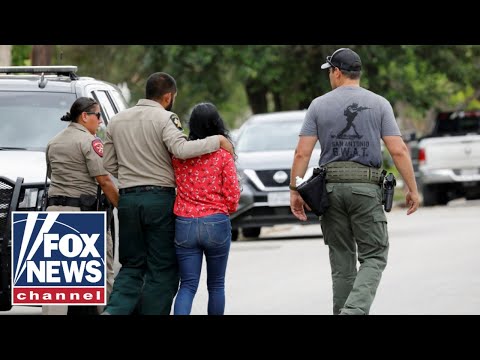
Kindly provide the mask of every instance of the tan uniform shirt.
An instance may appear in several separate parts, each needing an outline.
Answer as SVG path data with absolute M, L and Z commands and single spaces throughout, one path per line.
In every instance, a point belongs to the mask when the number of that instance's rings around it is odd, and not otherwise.
M 100 140 L 93 135 L 83 126 L 77 123 L 72 122 L 68 127 L 58 134 L 48 143 L 46 151 L 47 171 L 48 176 L 51 180 L 49 191 L 49 197 L 56 196 L 64 196 L 78 198 L 81 194 L 92 195 L 96 195 L 98 186 L 95 177 L 109 174 L 104 168 L 102 159 L 103 151 L 103 146 Z
M 187 141 L 179 120 L 176 114 L 165 110 L 158 102 L 141 98 L 135 106 L 119 113 L 112 118 L 107 127 L 104 148 L 104 168 L 119 179 L 119 189 L 131 187 L 147 185 L 175 187 L 175 179 L 171 159 L 171 153 L 181 159 L 185 159 L 198 156 L 218 150 L 220 146 L 218 136 L 212 136 L 201 140 Z

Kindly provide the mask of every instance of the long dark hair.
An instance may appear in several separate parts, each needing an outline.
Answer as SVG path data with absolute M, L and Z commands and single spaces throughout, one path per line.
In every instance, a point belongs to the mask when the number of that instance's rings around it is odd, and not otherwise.
M 230 134 L 223 121 L 216 107 L 212 103 L 204 102 L 205 103 L 200 103 L 194 106 L 190 117 L 189 124 L 190 133 L 188 139 L 191 140 L 203 139 L 209 136 L 216 135 L 222 135 L 228 139 L 233 144 Z
M 72 105 L 69 112 L 61 117 L 61 121 L 68 121 L 77 122 L 78 118 L 83 112 L 87 112 L 93 110 L 93 107 L 98 104 L 93 98 L 85 97 L 78 97 Z

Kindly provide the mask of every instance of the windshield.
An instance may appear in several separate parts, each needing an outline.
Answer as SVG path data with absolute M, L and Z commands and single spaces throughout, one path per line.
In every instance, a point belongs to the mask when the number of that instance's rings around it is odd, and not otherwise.
M 244 128 L 238 138 L 236 150 L 240 152 L 273 151 L 290 150 L 294 150 L 298 143 L 298 136 L 304 121 L 284 121 L 274 122 L 256 123 Z M 318 141 L 316 146 L 319 146 Z
M 0 91 L 0 148 L 23 148 L 31 150 L 44 150 L 47 144 L 52 138 L 70 123 L 62 121 L 59 119 L 69 110 L 71 105 L 76 99 L 75 94 L 65 93 L 23 92 L 8 92 Z
M 470 133 L 476 134 L 480 133 L 480 112 L 470 112 L 462 114 L 464 116 L 455 116 L 451 115 L 447 117 L 448 115 L 440 114 L 437 120 L 437 126 L 434 132 L 436 136 L 437 135 L 462 135 Z

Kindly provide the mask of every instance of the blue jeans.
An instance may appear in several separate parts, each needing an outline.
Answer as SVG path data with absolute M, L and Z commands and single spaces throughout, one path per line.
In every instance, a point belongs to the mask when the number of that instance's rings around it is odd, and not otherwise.
M 190 315 L 192 303 L 198 287 L 202 266 L 203 254 L 205 254 L 207 266 L 207 284 L 209 296 L 208 305 L 208 315 L 223 315 L 225 306 L 225 276 L 231 241 L 231 225 L 229 217 L 224 214 L 215 214 L 199 218 L 188 218 L 177 216 L 175 226 L 175 245 L 180 274 L 180 287 L 174 304 L 174 315 Z

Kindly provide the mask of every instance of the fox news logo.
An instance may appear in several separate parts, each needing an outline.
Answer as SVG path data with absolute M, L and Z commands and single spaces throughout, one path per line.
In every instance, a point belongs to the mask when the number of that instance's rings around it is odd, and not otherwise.
M 102 212 L 12 212 L 12 305 L 19 305 L 60 304 L 65 305 L 106 305 L 106 214 Z

